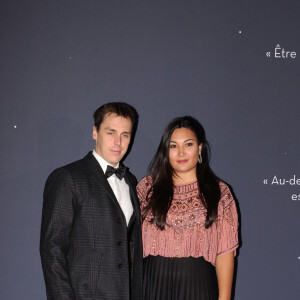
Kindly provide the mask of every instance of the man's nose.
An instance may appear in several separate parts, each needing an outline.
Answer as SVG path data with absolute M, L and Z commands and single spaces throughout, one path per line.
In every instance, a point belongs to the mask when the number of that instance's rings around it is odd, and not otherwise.
M 120 135 L 116 135 L 115 138 L 114 142 L 116 146 L 117 145 L 121 145 L 121 136 Z

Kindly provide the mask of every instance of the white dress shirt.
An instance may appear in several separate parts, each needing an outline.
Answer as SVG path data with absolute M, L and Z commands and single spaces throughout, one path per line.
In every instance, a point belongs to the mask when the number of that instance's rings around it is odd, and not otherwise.
M 118 179 L 114 173 L 113 175 L 108 178 L 107 179 L 122 210 L 126 220 L 127 226 L 133 213 L 133 209 L 132 204 L 130 197 L 129 187 L 123 177 L 122 180 Z M 93 150 L 93 154 L 96 159 L 100 165 L 105 175 L 108 163 L 98 154 L 97 154 L 95 150 Z M 118 168 L 119 164 L 115 167 Z

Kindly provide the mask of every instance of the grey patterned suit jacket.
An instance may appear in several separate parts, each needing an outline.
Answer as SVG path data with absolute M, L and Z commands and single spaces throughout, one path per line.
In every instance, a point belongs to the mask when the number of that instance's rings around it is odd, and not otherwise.
M 87 156 L 80 160 L 55 170 L 48 178 L 45 187 L 41 230 L 40 251 L 48 300 L 141 300 L 142 280 L 142 247 L 139 204 L 136 194 L 136 179 L 127 169 L 125 179 L 130 188 L 130 194 L 134 210 L 134 213 L 127 228 L 124 215 L 100 166 L 90 151 Z

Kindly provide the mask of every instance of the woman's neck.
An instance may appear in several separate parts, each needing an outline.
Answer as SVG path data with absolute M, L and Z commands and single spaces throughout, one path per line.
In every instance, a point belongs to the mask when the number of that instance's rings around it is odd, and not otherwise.
M 173 179 L 173 183 L 176 184 L 187 184 L 193 182 L 195 182 L 197 179 L 197 177 L 195 173 L 193 172 L 194 173 L 186 174 L 174 174 Z

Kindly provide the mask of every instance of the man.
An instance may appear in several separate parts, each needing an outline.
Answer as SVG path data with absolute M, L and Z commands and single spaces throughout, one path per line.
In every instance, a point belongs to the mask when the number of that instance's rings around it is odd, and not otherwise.
M 45 186 L 41 232 L 40 250 L 48 300 L 141 300 L 142 262 L 142 249 L 139 205 L 136 194 L 136 179 L 120 162 L 126 153 L 131 142 L 137 126 L 138 116 L 134 108 L 126 103 L 115 102 L 104 104 L 94 112 L 93 138 L 95 142 L 95 150 L 89 153 L 82 159 L 55 170 L 48 178 Z

